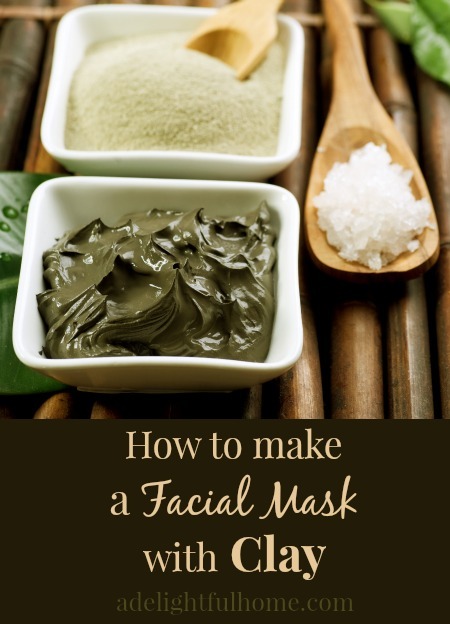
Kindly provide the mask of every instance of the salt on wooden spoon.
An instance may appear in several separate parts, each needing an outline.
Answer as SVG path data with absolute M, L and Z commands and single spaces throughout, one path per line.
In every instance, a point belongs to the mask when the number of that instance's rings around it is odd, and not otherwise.
M 235 69 L 237 78 L 244 81 L 265 57 L 270 46 L 276 38 L 278 30 L 276 15 L 284 0 L 240 0 L 225 6 L 204 21 L 186 43 L 186 47 L 205 53 L 221 60 Z
M 348 0 L 323 0 L 324 15 L 333 46 L 333 93 L 329 111 L 313 162 L 305 204 L 304 222 L 306 242 L 313 260 L 320 269 L 335 277 L 357 282 L 385 281 L 417 277 L 431 267 L 437 259 L 439 252 L 439 236 L 436 218 L 427 186 L 415 157 L 409 146 L 380 102 L 371 84 L 359 35 Z M 425 198 L 431 206 L 430 228 L 425 228 L 418 238 L 419 247 L 416 251 L 403 253 L 377 271 L 357 262 L 348 262 L 339 256 L 336 248 L 328 244 L 326 233 L 319 228 L 314 198 L 322 192 L 325 178 L 336 162 L 347 162 L 353 152 L 371 142 L 377 145 L 385 145 L 394 163 L 412 172 L 410 187 L 416 200 Z

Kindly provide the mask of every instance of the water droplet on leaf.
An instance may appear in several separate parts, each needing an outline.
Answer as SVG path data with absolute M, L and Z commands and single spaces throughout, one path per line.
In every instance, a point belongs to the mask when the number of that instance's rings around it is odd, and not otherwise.
M 17 218 L 19 214 L 18 210 L 12 206 L 4 206 L 2 210 L 3 214 L 6 218 L 13 219 Z

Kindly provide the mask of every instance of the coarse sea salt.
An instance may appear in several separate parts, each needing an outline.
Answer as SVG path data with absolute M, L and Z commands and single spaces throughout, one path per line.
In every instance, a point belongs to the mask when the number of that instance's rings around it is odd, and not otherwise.
M 334 164 L 324 180 L 324 190 L 312 200 L 317 210 L 319 227 L 326 233 L 328 243 L 338 249 L 339 255 L 347 261 L 360 263 L 374 270 L 378 270 L 404 252 L 413 252 L 420 246 L 416 236 L 421 234 L 425 227 L 433 227 L 430 223 L 431 206 L 427 199 L 416 200 L 410 188 L 412 172 L 393 162 L 385 146 L 368 143 L 361 148 L 353 151 L 348 162 Z

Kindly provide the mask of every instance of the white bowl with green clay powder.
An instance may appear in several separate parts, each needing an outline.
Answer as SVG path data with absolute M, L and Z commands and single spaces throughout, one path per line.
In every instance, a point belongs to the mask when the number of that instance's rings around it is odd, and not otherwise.
M 280 172 L 294 160 L 300 148 L 304 44 L 303 30 L 295 19 L 280 14 L 278 18 L 279 34 L 267 57 L 246 81 L 237 81 L 231 68 L 215 58 L 185 48 L 184 43 L 202 20 L 216 10 L 192 7 L 99 5 L 74 9 L 65 15 L 58 25 L 50 80 L 41 129 L 42 142 L 46 150 L 69 171 L 89 175 L 103 175 L 263 181 Z
M 292 367 L 301 354 L 303 338 L 298 277 L 299 206 L 294 196 L 281 186 L 257 182 L 82 176 L 64 176 L 42 183 L 32 195 L 28 212 L 13 329 L 13 345 L 18 358 L 29 367 L 62 382 L 88 391 L 129 392 L 225 391 L 252 386 L 277 377 Z M 176 226 L 153 227 L 159 218 L 168 219 Z

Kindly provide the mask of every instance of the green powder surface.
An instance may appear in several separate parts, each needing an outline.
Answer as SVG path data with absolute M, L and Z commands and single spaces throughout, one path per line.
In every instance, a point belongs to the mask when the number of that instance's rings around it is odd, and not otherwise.
M 67 148 L 78 150 L 188 150 L 256 156 L 268 156 L 276 153 L 279 129 L 284 66 L 284 51 L 281 43 L 275 42 L 261 65 L 244 82 L 236 79 L 233 69 L 221 61 L 210 56 L 184 47 L 189 32 L 163 32 L 141 36 L 116 39 L 96 44 L 89 49 L 74 75 L 71 86 L 66 119 L 65 142 Z

